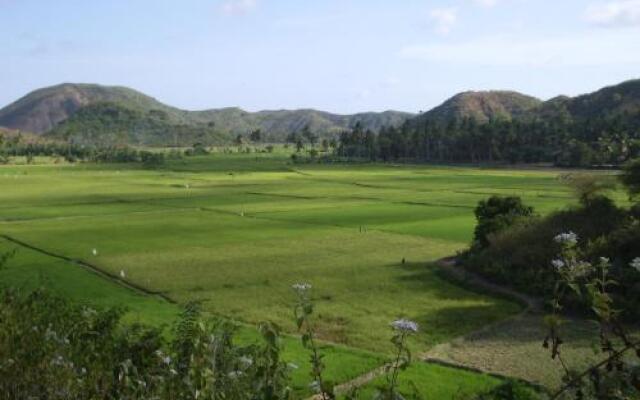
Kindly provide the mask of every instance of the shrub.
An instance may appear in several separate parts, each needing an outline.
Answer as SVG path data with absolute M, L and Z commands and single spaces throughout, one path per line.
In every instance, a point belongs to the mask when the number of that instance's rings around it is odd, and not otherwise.
M 226 321 L 202 319 L 196 306 L 187 307 L 175 330 L 172 341 L 168 342 L 159 330 L 139 325 L 121 324 L 122 310 L 114 309 L 98 310 L 74 304 L 40 290 L 24 296 L 11 291 L 4 291 L 0 298 L 0 399 L 162 399 L 209 399 L 218 398 L 241 399 L 289 399 L 291 392 L 288 385 L 288 367 L 280 358 L 279 329 L 270 323 L 259 326 L 264 339 L 261 345 L 238 346 L 232 342 L 236 327 Z
M 489 246 L 489 236 L 499 232 L 512 225 L 519 219 L 533 215 L 533 208 L 524 205 L 519 197 L 509 197 L 493 196 L 486 200 L 480 201 L 475 210 L 475 215 L 478 222 L 475 229 L 474 236 L 474 244 L 483 248 Z

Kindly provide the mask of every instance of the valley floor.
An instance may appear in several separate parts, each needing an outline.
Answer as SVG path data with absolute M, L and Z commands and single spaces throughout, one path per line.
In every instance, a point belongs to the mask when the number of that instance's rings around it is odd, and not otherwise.
M 389 323 L 398 317 L 419 321 L 422 330 L 411 344 L 416 352 L 438 351 L 444 358 L 459 362 L 469 352 L 466 343 L 435 347 L 518 313 L 522 307 L 510 301 L 467 289 L 441 277 L 433 261 L 467 247 L 474 227 L 473 209 L 478 201 L 492 194 L 517 194 L 543 214 L 573 202 L 571 193 L 559 182 L 555 171 L 491 170 L 418 166 L 361 165 L 357 166 L 289 165 L 285 156 L 277 154 L 216 154 L 175 161 L 158 170 L 143 170 L 122 165 L 0 166 L 0 221 L 0 252 L 18 246 L 6 237 L 28 244 L 0 275 L 0 281 L 8 285 L 29 288 L 45 286 L 73 298 L 101 306 L 125 305 L 129 308 L 128 320 L 170 325 L 182 303 L 199 299 L 209 313 L 233 318 L 248 327 L 268 318 L 295 335 L 291 307 L 294 301 L 291 284 L 303 281 L 313 284 L 320 336 L 325 340 L 329 370 L 335 382 L 345 382 L 384 364 L 391 348 Z M 435 375 L 448 378 L 424 387 L 450 399 L 460 381 L 471 391 L 483 390 L 499 383 L 498 378 L 429 364 L 417 364 L 407 373 L 426 379 Z M 305 353 L 295 337 L 287 338 L 287 357 L 300 366 L 294 379 L 304 392 L 308 369 Z M 87 263 L 112 277 L 111 281 L 77 265 L 33 249 Z M 484 347 L 474 344 L 474 354 L 492 365 L 509 365 L 506 358 L 483 356 Z M 120 280 L 159 294 L 173 302 L 136 292 L 116 283 Z M 507 367 L 503 372 L 525 378 L 536 378 L 529 372 Z M 247 327 L 242 334 L 249 341 L 256 334 Z M 480 362 L 472 357 L 462 361 L 475 366 Z M 511 330 L 516 339 L 523 332 Z M 455 384 L 458 373 L 466 376 Z

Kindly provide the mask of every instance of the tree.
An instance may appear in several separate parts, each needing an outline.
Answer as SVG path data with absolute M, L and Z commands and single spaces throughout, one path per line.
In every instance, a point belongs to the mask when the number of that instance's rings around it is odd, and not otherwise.
M 519 219 L 529 217 L 535 213 L 532 207 L 524 205 L 520 197 L 512 196 L 505 197 L 499 196 L 493 196 L 488 199 L 480 201 L 474 212 L 477 220 L 477 224 L 474 233 L 474 245 L 483 248 L 489 247 L 489 236 L 498 232 L 512 225 Z
M 626 188 L 629 193 L 631 197 L 637 197 L 640 193 L 640 159 L 636 159 L 626 164 L 623 169 L 623 173 L 620 175 L 620 179 Z
M 588 206 L 604 193 L 615 188 L 614 182 L 606 177 L 598 176 L 591 174 L 567 174 L 562 177 L 574 191 L 583 205 Z
M 262 134 L 260 129 L 256 129 L 250 133 L 250 140 L 255 143 L 260 142 L 262 139 Z
M 235 139 L 233 143 L 239 146 L 240 146 L 244 144 L 244 137 L 240 134 L 238 134 Z
M 318 139 L 317 135 L 311 131 L 310 126 L 311 125 L 307 124 L 303 127 L 302 134 L 302 136 L 314 147 Z

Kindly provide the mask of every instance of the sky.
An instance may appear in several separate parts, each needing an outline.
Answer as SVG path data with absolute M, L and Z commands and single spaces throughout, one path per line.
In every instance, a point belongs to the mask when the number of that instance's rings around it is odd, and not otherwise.
M 393 109 L 414 112 L 430 109 L 461 90 L 514 90 L 546 99 L 559 95 L 576 95 L 640 76 L 640 0 L 316 0 L 0 0 L 0 108 L 37 88 L 65 82 L 77 82 L 129 86 L 176 107 L 192 110 L 236 106 L 247 110 L 313 108 L 342 113 Z

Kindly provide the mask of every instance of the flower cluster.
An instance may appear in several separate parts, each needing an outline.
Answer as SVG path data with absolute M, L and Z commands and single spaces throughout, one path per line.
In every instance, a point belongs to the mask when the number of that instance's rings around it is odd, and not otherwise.
M 305 283 L 296 283 L 292 285 L 292 287 L 295 291 L 302 292 L 309 290 L 312 288 L 311 284 Z
M 411 332 L 415 333 L 418 332 L 419 328 L 418 324 L 416 322 L 404 319 L 400 319 L 395 321 L 391 323 L 391 326 L 395 329 L 402 332 Z
M 565 266 L 565 262 L 563 260 L 559 259 L 555 259 L 551 261 L 552 266 L 558 271 L 559 271 Z
M 555 242 L 562 244 L 566 244 L 573 245 L 577 244 L 578 238 L 578 237 L 574 232 L 570 231 L 565 233 L 561 233 L 554 237 Z
M 640 272 L 640 257 L 636 257 L 630 264 L 631 267 L 635 269 L 639 272 Z

